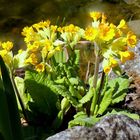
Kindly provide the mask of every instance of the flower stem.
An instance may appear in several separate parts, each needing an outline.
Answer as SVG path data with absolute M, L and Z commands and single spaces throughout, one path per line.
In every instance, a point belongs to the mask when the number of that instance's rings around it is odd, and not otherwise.
M 97 85 L 98 77 L 99 67 L 100 59 L 99 52 L 99 48 L 96 42 L 94 42 L 95 51 L 94 49 L 95 53 L 95 64 L 94 75 L 93 84 L 93 88 L 92 86 L 94 94 L 92 100 L 91 100 L 90 115 L 93 116 L 96 109 L 96 107 L 98 99 L 98 95 L 96 91 L 97 91 L 96 87 Z
M 98 46 L 96 42 L 94 42 L 95 48 L 95 63 L 94 76 L 93 83 L 93 87 L 96 88 L 98 77 L 99 67 L 100 59 L 99 54 L 99 50 Z

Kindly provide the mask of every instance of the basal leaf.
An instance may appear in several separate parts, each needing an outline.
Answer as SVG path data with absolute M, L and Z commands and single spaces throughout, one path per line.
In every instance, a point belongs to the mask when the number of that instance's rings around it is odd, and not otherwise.
M 58 111 L 56 107 L 57 98 L 58 98 L 57 94 L 53 92 L 50 88 L 51 84 L 54 84 L 52 83 L 47 79 L 48 78 L 43 75 L 45 74 L 38 73 L 31 71 L 26 71 L 25 76 L 25 85 L 27 89 L 33 100 L 34 104 L 38 109 L 38 111 L 39 111 L 48 115 L 49 116 L 55 116 Z
M 84 126 L 90 127 L 94 125 L 97 121 L 99 121 L 100 118 L 92 117 L 88 117 L 86 113 L 82 112 L 78 112 L 74 117 L 74 120 L 70 121 L 68 125 L 69 128 L 75 126 L 79 125 Z
M 71 93 L 69 91 L 66 87 L 62 85 L 58 85 L 52 84 L 51 87 L 50 87 L 52 91 L 62 96 L 68 100 L 74 107 L 77 107 L 78 105 L 78 100 L 77 102 L 76 98 L 72 97 Z
M 135 120 L 139 120 L 140 118 L 140 116 L 137 114 L 129 112 L 126 110 L 121 111 L 117 111 L 113 109 L 112 112 L 105 114 L 108 115 L 114 114 L 121 115 L 119 114 L 125 115 Z
M 109 82 L 109 86 L 113 88 L 114 86 L 114 89 L 112 97 L 112 104 L 119 103 L 117 102 L 123 101 L 126 95 L 126 93 L 128 89 L 130 83 L 129 79 L 121 77 L 117 77 L 119 78 L 114 79 Z
M 93 87 L 90 87 L 89 91 L 87 92 L 85 96 L 82 96 L 84 97 L 80 100 L 78 101 L 83 104 L 91 100 L 91 99 L 95 93 L 95 89 L 94 91 Z
M 98 112 L 96 113 L 102 115 L 104 112 L 108 107 L 111 103 L 112 99 L 112 97 L 113 89 L 111 88 L 109 89 L 105 92 L 103 97 L 100 103 Z
M 122 92 L 117 93 L 117 95 L 112 97 L 112 104 L 119 103 L 121 101 L 123 101 L 127 94 L 126 93 L 122 91 Z

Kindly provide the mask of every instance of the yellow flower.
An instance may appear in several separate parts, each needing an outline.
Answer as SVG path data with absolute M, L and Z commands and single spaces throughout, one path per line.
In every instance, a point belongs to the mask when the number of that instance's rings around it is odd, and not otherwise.
M 43 46 L 44 46 L 42 49 L 41 53 L 43 58 L 43 59 L 47 57 L 49 52 L 53 50 L 54 48 L 54 47 L 49 40 L 45 39 L 47 40 L 45 41 Z
M 57 25 L 51 25 L 50 29 L 51 27 L 51 31 L 55 32 L 57 29 Z
M 28 51 L 33 52 L 34 52 L 34 53 L 38 51 L 39 47 L 40 46 L 36 46 L 33 44 L 34 45 L 28 44 L 27 45 Z
M 41 72 L 43 72 L 45 69 L 45 64 L 43 63 L 41 63 L 35 66 L 36 71 Z
M 110 72 L 111 68 L 110 66 L 105 66 L 104 68 L 104 72 L 107 74 Z
M 98 30 L 92 27 L 87 27 L 85 31 L 85 39 L 89 40 L 90 41 L 94 41 L 98 33 Z
M 101 19 L 101 14 L 102 16 L 101 12 L 90 12 L 90 17 L 92 17 L 94 21 L 97 21 L 100 17 Z
M 0 54 L 2 57 L 4 61 L 9 68 L 12 68 L 13 54 L 11 51 L 8 51 L 4 49 L 5 50 L 0 50 Z
M 121 29 L 120 28 L 124 29 L 127 28 L 126 21 L 123 19 L 122 19 L 117 27 L 117 28 Z
M 29 44 L 31 43 L 27 44 L 27 46 L 28 50 L 32 52 L 36 52 L 39 51 L 40 42 L 39 41 L 35 41 L 35 42 L 32 43 L 34 44 Z
M 37 31 L 41 28 L 45 28 L 50 26 L 50 21 L 48 20 L 46 21 L 42 21 L 33 25 L 33 26 Z
M 116 60 L 112 57 L 110 57 L 109 62 L 111 68 L 112 66 L 112 68 L 117 66 L 118 64 L 117 60 Z
M 67 26 L 64 26 L 63 28 L 65 32 L 75 33 L 79 31 L 81 29 L 77 26 L 73 26 L 75 25 L 71 24 Z
M 113 28 L 110 28 L 107 24 L 103 24 L 103 23 L 99 25 L 100 33 L 99 31 L 99 36 L 101 40 L 108 41 L 112 39 L 113 39 L 114 35 L 115 37 L 115 32 Z
M 51 58 L 55 53 L 57 51 L 54 50 L 52 50 L 48 52 L 47 59 Z
M 21 34 L 24 36 L 25 36 L 24 42 L 25 41 L 27 43 L 31 42 L 32 41 L 36 40 L 36 38 L 35 38 L 37 35 L 33 28 L 31 27 L 26 27 L 24 28 L 23 29 L 23 30 Z
M 27 27 L 24 27 L 22 32 L 20 33 L 24 36 L 30 35 L 33 31 L 34 32 L 33 28 L 31 27 L 25 26 Z
M 55 49 L 56 51 L 60 51 L 61 49 L 60 45 L 59 47 L 58 45 Z
M 57 30 L 58 32 L 63 33 L 64 31 L 62 27 L 58 27 Z
M 36 65 L 38 63 L 38 59 L 35 53 L 31 53 L 31 55 L 26 59 L 25 63 L 29 63 L 33 65 Z
M 120 51 L 119 53 L 120 57 L 122 63 L 124 63 L 128 60 L 130 60 L 134 59 L 134 52 L 129 51 L 125 51 L 125 52 Z
M 10 51 L 13 47 L 13 43 L 9 41 L 2 43 L 2 48 L 8 51 Z
M 107 74 L 108 73 L 112 70 L 111 69 L 117 66 L 118 66 L 118 64 L 117 60 L 116 60 L 112 57 L 110 57 L 108 61 L 109 61 L 107 65 L 106 63 L 106 67 L 105 65 L 104 68 L 103 68 L 105 73 Z
M 137 42 L 136 34 L 135 36 L 134 33 L 130 31 L 130 32 L 127 33 L 127 45 L 131 47 L 135 47 L 135 46 Z
M 0 55 L 3 57 L 8 53 L 7 50 L 0 50 Z

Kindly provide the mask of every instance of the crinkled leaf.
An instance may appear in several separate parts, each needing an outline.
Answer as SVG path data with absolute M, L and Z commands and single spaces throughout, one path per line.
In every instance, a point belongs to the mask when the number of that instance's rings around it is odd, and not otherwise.
M 69 78 L 70 83 L 73 85 L 78 85 L 79 81 L 77 78 L 73 77 Z
M 33 100 L 34 105 L 35 105 L 38 110 L 39 111 L 43 113 L 45 113 L 49 116 L 55 116 L 58 111 L 56 107 L 57 98 L 58 98 L 57 94 L 50 89 L 51 84 L 53 84 L 54 83 L 50 83 L 52 82 L 46 78 L 48 77 L 45 77 L 43 73 L 38 73 L 31 71 L 26 71 L 25 76 L 25 85 L 27 89 Z
M 78 112 L 74 117 L 74 120 L 70 121 L 68 125 L 69 128 L 75 126 L 79 125 L 84 126 L 88 126 L 89 127 L 93 126 L 96 122 L 100 120 L 100 118 L 92 117 L 88 117 L 86 113 L 82 112 Z
M 75 99 L 77 98 L 72 97 L 71 93 L 70 93 L 66 87 L 62 85 L 58 85 L 52 84 L 50 87 L 52 91 L 60 95 L 69 100 L 70 103 L 75 107 L 77 107 L 79 104 L 77 100 Z
M 75 86 L 70 85 L 69 88 L 70 94 L 74 97 L 78 99 L 81 99 L 83 97 L 79 94 L 78 90 L 73 87 Z
M 105 92 L 103 97 L 99 106 L 99 109 L 97 113 L 98 114 L 102 115 L 104 112 L 108 107 L 111 103 L 112 99 L 113 89 L 111 88 L 109 89 Z
M 126 95 L 126 93 L 128 89 L 130 83 L 129 79 L 121 77 L 117 77 L 119 78 L 114 79 L 109 82 L 109 86 L 113 88 L 114 86 L 114 89 L 112 97 L 112 104 L 119 103 L 117 102 L 123 101 Z
M 88 92 L 87 92 L 85 96 L 82 96 L 84 97 L 80 100 L 78 101 L 83 104 L 91 100 L 91 99 L 95 93 L 95 89 L 92 87 L 91 86 Z
M 140 116 L 137 114 L 126 111 L 127 110 L 121 111 L 117 111 L 113 109 L 112 112 L 106 114 L 105 116 L 112 115 L 113 114 L 122 115 L 120 114 L 125 115 L 135 120 L 139 120 L 140 118 Z

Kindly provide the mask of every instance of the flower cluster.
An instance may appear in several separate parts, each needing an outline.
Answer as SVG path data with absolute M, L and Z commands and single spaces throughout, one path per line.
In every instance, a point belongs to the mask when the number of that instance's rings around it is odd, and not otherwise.
M 87 27 L 85 30 L 79 27 L 72 24 L 63 27 L 59 27 L 56 25 L 51 25 L 49 20 L 40 22 L 33 25 L 29 27 L 25 27 L 22 32 L 22 35 L 26 38 L 24 38 L 27 48 L 26 50 L 20 50 L 18 54 L 13 56 L 11 50 L 13 46 L 12 42 L 6 42 L 0 43 L 1 48 L 0 53 L 4 59 L 8 66 L 12 64 L 16 65 L 15 68 L 26 66 L 30 66 L 34 69 L 39 72 L 48 71 L 52 71 L 51 60 L 52 56 L 61 51 L 63 51 L 63 47 L 70 47 L 72 51 L 76 45 L 79 41 L 83 39 L 94 43 L 98 49 L 98 53 L 103 59 L 102 65 L 105 73 L 109 73 L 113 68 L 113 70 L 119 67 L 119 64 L 125 63 L 126 61 L 134 58 L 134 53 L 130 50 L 136 45 L 137 41 L 135 34 L 127 27 L 125 20 L 121 20 L 118 26 L 107 22 L 107 18 L 104 13 L 96 12 L 91 12 L 90 15 L 93 20 L 91 26 Z M 13 63 L 12 58 L 14 60 Z
M 64 40 L 65 44 L 69 45 L 72 49 L 83 36 L 84 32 L 84 30 L 77 26 L 75 26 L 72 24 L 71 24 L 63 27 L 59 27 L 58 30 L 61 34 L 61 38 Z
M 128 60 L 130 60 L 134 58 L 134 54 L 133 52 L 129 50 L 129 48 L 133 48 L 136 45 L 137 41 L 135 34 L 127 27 L 125 20 L 122 19 L 117 27 L 115 24 L 109 23 L 105 20 L 107 19 L 104 13 L 96 12 L 91 12 L 90 15 L 93 20 L 92 25 L 86 28 L 85 31 L 85 39 L 86 39 L 97 44 L 100 51 L 100 52 L 104 58 L 103 63 L 103 68 L 105 73 L 109 73 L 112 68 L 115 69 L 119 64 L 120 63 L 124 63 Z
M 69 46 L 72 48 L 73 46 L 77 44 L 77 43 L 81 38 L 81 32 L 85 32 L 81 28 L 72 24 L 68 25 L 64 27 L 59 27 L 55 25 L 50 25 L 50 21 L 48 20 L 43 22 L 43 21 L 33 25 L 30 27 L 25 27 L 23 30 L 22 35 L 25 36 L 25 39 L 24 39 L 27 45 L 27 56 L 25 62 L 25 63 L 33 66 L 38 72 L 42 72 L 46 70 L 46 69 L 50 71 L 51 71 L 51 65 L 49 59 L 56 53 L 62 50 L 62 45 Z
M 61 45 L 57 43 L 56 44 L 57 38 L 57 26 L 51 25 L 49 20 L 48 20 L 43 22 L 40 22 L 35 24 L 30 27 L 25 27 L 23 30 L 22 35 L 26 36 L 25 37 L 25 39 L 24 39 L 27 45 L 27 57 L 25 61 L 26 64 L 31 65 L 39 72 L 42 72 L 46 69 L 44 68 L 50 66 L 48 61 L 56 52 L 61 50 Z

